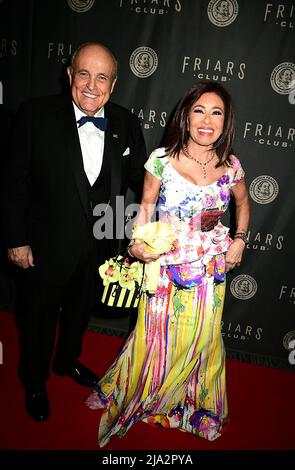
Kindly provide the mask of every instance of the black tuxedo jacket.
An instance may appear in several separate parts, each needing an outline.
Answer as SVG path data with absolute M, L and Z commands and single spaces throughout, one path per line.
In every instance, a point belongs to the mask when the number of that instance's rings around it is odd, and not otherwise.
M 34 270 L 46 281 L 62 283 L 70 277 L 77 264 L 81 248 L 86 243 L 93 243 L 93 215 L 88 199 L 88 191 L 74 111 L 71 96 L 58 95 L 35 99 L 23 105 L 17 116 L 12 146 L 12 156 L 5 180 L 5 193 L 3 197 L 4 228 L 8 247 L 31 245 L 35 264 Z M 125 196 L 128 186 L 139 196 L 141 194 L 146 153 L 144 141 L 139 121 L 130 111 L 112 103 L 107 103 L 105 107 L 105 116 L 108 120 L 105 141 L 103 159 L 111 159 L 111 206 L 115 206 L 115 196 Z M 118 244 L 114 240 L 109 253 L 104 253 L 106 257 L 115 256 Z

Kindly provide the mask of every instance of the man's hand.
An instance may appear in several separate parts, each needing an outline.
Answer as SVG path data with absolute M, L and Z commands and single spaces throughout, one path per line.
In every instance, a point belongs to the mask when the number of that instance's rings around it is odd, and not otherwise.
M 12 248 L 8 249 L 8 259 L 18 266 L 24 269 L 26 269 L 29 267 L 33 267 L 34 265 L 34 261 L 32 251 L 30 247 L 31 246 L 21 246 L 23 247 Z

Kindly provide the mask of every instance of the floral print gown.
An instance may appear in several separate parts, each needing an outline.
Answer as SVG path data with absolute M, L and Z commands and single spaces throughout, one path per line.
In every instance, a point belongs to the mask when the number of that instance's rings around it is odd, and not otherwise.
M 224 175 L 210 185 L 202 186 L 192 183 L 178 173 L 165 155 L 164 147 L 153 151 L 145 165 L 145 169 L 161 181 L 159 199 L 157 208 L 160 220 L 172 223 L 178 235 L 173 250 L 161 256 L 161 270 L 156 293 L 144 292 L 139 305 L 137 324 L 120 353 L 86 401 L 87 405 L 93 409 L 104 408 L 99 425 L 99 446 L 105 446 L 113 435 L 123 436 L 136 421 L 140 420 L 153 425 L 180 429 L 210 440 L 219 437 L 228 413 L 225 380 L 225 355 L 221 332 L 221 321 L 225 290 L 225 254 L 231 242 L 227 228 L 219 221 L 220 217 L 228 207 L 231 187 L 239 182 L 245 175 L 237 157 L 231 155 L 231 163 Z

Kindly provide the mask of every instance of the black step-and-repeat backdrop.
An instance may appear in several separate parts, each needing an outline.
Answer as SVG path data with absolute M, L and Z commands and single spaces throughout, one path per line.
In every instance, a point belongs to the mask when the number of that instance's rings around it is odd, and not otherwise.
M 0 97 L 3 109 L 15 111 L 21 102 L 29 97 L 59 92 L 65 81 L 65 68 L 68 57 L 79 44 L 89 41 L 100 41 L 110 47 L 119 60 L 119 78 L 112 100 L 128 108 L 141 119 L 148 150 L 152 150 L 160 144 L 168 120 L 179 99 L 198 80 L 213 80 L 225 85 L 234 97 L 237 116 L 235 151 L 246 171 L 252 206 L 252 219 L 242 266 L 228 276 L 227 293 L 222 330 L 227 350 L 233 355 L 265 364 L 295 369 L 295 277 L 294 273 L 295 253 L 295 189 L 295 2 L 288 0 L 67 0 L 0 0 Z

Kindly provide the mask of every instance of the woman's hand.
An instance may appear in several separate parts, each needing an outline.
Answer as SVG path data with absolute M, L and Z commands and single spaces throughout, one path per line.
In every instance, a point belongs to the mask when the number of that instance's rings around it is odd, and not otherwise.
M 30 267 L 34 267 L 34 260 L 32 252 L 30 246 L 26 245 L 27 246 L 23 246 L 15 248 L 9 248 L 8 251 L 8 259 L 18 266 L 23 269 L 26 269 Z
M 245 247 L 245 243 L 242 239 L 238 238 L 234 239 L 227 252 L 225 258 L 225 269 L 227 273 L 229 271 L 240 265 L 242 259 L 242 255 Z
M 145 250 L 147 246 L 146 243 L 138 243 L 131 245 L 128 249 L 129 253 L 133 256 L 146 263 L 149 263 L 156 260 L 160 257 L 160 254 L 153 254 L 146 251 Z

